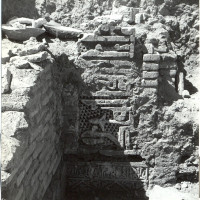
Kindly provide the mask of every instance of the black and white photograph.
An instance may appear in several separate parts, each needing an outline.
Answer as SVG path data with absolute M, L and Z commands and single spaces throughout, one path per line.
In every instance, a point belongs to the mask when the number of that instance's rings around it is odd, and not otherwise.
M 1 200 L 199 200 L 199 143 L 200 101 L 199 6 L 199 0 L 1 0 L 1 144 Z

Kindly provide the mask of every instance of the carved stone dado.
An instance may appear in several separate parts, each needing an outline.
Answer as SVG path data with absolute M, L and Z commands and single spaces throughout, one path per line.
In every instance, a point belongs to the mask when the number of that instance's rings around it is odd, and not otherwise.
M 79 122 L 80 148 L 86 148 L 102 150 L 134 150 L 133 145 L 131 145 L 131 137 L 135 137 L 134 133 L 134 105 L 130 102 L 130 98 L 140 93 L 141 89 L 140 76 L 141 73 L 139 68 L 137 68 L 134 56 L 135 36 L 135 29 L 130 27 L 117 27 L 106 24 L 99 27 L 93 34 L 88 34 L 78 41 L 78 50 L 80 55 L 76 62 L 76 65 L 83 69 L 82 79 L 85 83 L 85 87 L 82 92 L 79 99 Z
M 133 193 L 134 190 L 140 191 L 147 187 L 148 183 L 148 175 L 149 171 L 147 166 L 143 163 L 129 162 L 131 163 L 121 162 L 77 162 L 75 163 L 71 162 L 67 162 L 67 169 L 66 174 L 67 180 L 68 190 L 72 191 L 76 191 L 99 190 L 103 190 L 105 191 L 110 189 L 124 191 Z

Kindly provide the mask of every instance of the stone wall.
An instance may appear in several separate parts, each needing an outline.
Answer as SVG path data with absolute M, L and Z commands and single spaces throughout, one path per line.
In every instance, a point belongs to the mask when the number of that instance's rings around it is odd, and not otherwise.
M 2 198 L 7 200 L 38 199 L 42 199 L 61 161 L 63 152 L 61 135 L 62 119 L 62 112 L 61 96 L 62 86 L 60 82 L 59 75 L 61 69 L 56 65 L 55 61 L 46 50 L 47 49 L 45 45 L 36 41 L 32 38 L 24 44 L 15 44 L 16 47 L 10 49 L 10 61 L 2 66 L 4 71 L 3 78 L 2 99 L 2 150 Z

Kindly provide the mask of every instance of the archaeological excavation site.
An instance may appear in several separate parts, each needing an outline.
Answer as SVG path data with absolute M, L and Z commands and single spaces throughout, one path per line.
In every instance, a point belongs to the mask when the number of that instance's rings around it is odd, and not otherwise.
M 199 105 L 200 99 L 199 90 L 200 86 L 199 65 L 199 0 L 14 0 L 2 0 L 2 53 L 1 57 L 2 69 L 2 90 L 1 163 L 1 200 L 195 200 L 199 199 L 199 148 Z

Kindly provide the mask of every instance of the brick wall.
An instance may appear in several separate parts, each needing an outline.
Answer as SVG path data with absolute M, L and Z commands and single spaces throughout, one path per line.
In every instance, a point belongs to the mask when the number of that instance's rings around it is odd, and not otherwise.
M 44 46 L 39 50 L 33 54 L 26 50 L 34 46 L 40 45 L 35 40 L 30 41 L 15 52 L 14 56 L 9 59 L 11 61 L 2 66 L 9 71 L 12 79 L 8 79 L 6 75 L 3 77 L 7 82 L 7 88 L 2 96 L 2 175 L 2 195 L 3 199 L 12 200 L 21 200 L 42 199 L 59 165 L 62 158 L 61 128 L 62 120 L 61 110 L 62 112 L 61 95 L 62 86 L 59 80 L 59 74 L 60 70 L 56 63 L 46 51 Z M 22 49 L 25 52 L 22 56 Z M 26 62 L 28 65 L 21 65 Z M 34 57 L 40 59 L 31 59 Z M 41 56 L 45 54 L 47 56 Z

